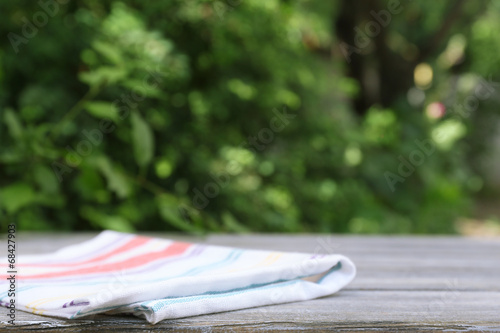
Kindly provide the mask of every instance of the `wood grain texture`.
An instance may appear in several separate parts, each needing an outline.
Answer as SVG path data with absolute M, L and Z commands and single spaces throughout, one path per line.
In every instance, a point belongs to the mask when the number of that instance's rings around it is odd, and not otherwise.
M 500 238 L 490 239 L 451 237 L 411 237 L 312 235 L 215 235 L 197 238 L 170 234 L 149 234 L 145 235 L 196 242 L 259 249 L 321 253 L 340 253 L 352 258 L 358 269 L 357 278 L 345 289 L 332 296 L 309 301 L 284 304 L 166 321 L 151 326 L 144 320 L 130 316 L 114 316 L 98 315 L 76 320 L 64 320 L 16 311 L 16 327 L 7 323 L 7 310 L 0 307 L 0 330 L 20 332 L 29 331 L 60 332 L 121 332 L 126 330 L 152 332 L 170 331 L 175 332 L 214 332 L 293 331 L 298 330 L 314 332 L 339 331 L 418 331 L 422 332 L 439 331 L 500 332 Z M 20 232 L 17 236 L 18 254 L 49 253 L 61 247 L 77 243 L 91 238 L 96 234 L 33 234 Z M 0 242 L 0 249 L 6 249 L 6 241 Z

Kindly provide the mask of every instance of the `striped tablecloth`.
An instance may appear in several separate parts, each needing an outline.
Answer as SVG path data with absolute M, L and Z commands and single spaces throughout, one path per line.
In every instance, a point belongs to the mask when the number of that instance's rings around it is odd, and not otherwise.
M 334 293 L 349 283 L 355 277 L 355 267 L 349 259 L 341 255 L 325 255 L 243 249 L 181 242 L 165 239 L 147 237 L 111 231 L 104 231 L 91 240 L 63 248 L 53 254 L 18 256 L 15 299 L 16 308 L 38 314 L 67 318 L 76 318 L 101 313 L 111 314 L 126 313 L 146 318 L 151 324 L 163 320 L 275 304 L 312 299 Z M 0 260 L 4 268 L 0 280 L 0 295 L 1 305 L 9 307 L 12 296 L 8 292 L 10 284 L 6 257 Z

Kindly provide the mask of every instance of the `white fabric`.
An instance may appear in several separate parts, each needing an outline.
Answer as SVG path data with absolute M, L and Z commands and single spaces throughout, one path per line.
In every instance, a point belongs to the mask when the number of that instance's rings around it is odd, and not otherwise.
M 162 320 L 282 303 L 307 300 L 332 294 L 348 284 L 355 277 L 355 266 L 349 259 L 341 255 L 316 255 L 301 253 L 279 252 L 243 249 L 199 244 L 193 244 L 108 231 L 104 231 L 94 239 L 75 245 L 63 248 L 53 254 L 22 256 L 17 257 L 17 273 L 16 308 L 38 314 L 67 318 L 76 318 L 99 313 L 115 314 L 120 313 L 129 313 L 146 318 L 152 324 Z M 9 289 L 8 273 L 0 279 L 0 298 L 2 306 L 8 306 L 10 299 L 7 292 L 2 291 Z M 7 258 L 2 258 L 0 263 L 7 263 Z

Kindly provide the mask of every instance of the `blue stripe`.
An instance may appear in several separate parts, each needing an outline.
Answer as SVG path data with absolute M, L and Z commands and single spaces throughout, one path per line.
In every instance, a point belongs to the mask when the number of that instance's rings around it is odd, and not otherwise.
M 210 269 L 219 268 L 237 260 L 245 250 L 232 250 L 228 256 L 224 259 L 218 262 L 213 263 L 203 266 L 194 268 L 180 275 L 176 276 L 177 277 L 192 276 L 199 275 L 201 272 L 206 271 Z M 148 301 L 143 303 L 140 305 L 146 306 L 155 301 Z
M 157 312 L 166 306 L 178 303 L 183 303 L 202 300 L 207 299 L 212 299 L 224 297 L 228 297 L 254 291 L 278 288 L 298 283 L 305 282 L 301 280 L 293 280 L 286 282 L 280 282 L 268 284 L 256 288 L 252 285 L 244 288 L 238 288 L 233 291 L 229 291 L 216 293 L 210 293 L 201 295 L 184 297 L 180 297 L 168 299 L 157 300 L 155 305 L 151 307 L 152 312 Z
M 226 258 L 221 261 L 203 266 L 194 268 L 190 270 L 189 271 L 177 276 L 177 277 L 188 276 L 192 276 L 197 275 L 204 271 L 206 271 L 212 269 L 219 268 L 225 266 L 225 265 L 235 261 L 239 258 L 244 251 L 245 250 L 233 250 Z
M 296 283 L 305 282 L 299 279 L 307 277 L 307 276 L 301 276 L 291 281 L 285 280 L 277 280 L 269 283 L 257 284 L 253 284 L 246 287 L 235 288 L 235 289 L 224 291 L 212 291 L 200 295 L 183 297 L 170 297 L 154 301 L 147 303 L 158 302 L 150 308 L 155 312 L 156 312 L 165 306 L 177 303 L 181 303 L 206 299 L 213 298 L 226 297 L 244 293 L 245 292 L 257 290 L 262 290 L 270 288 L 286 286 L 287 285 Z M 339 262 L 328 271 L 327 271 L 325 275 L 316 282 L 317 284 L 321 284 L 324 278 L 336 271 L 342 268 L 341 262 Z
M 182 300 L 189 298 L 208 298 L 212 296 L 222 297 L 226 295 L 241 293 L 248 291 L 255 290 L 256 287 L 261 288 L 267 286 L 269 287 L 278 286 L 277 283 L 285 282 L 288 280 L 278 280 L 268 283 L 258 284 L 254 284 L 244 287 L 237 288 L 225 291 L 213 291 L 204 293 L 199 295 L 182 297 L 176 296 L 172 297 L 168 297 L 158 300 L 149 301 L 141 303 L 141 304 L 133 309 L 137 311 L 144 310 L 157 312 L 155 310 L 156 304 L 152 307 L 143 304 L 157 303 L 163 301 L 172 302 L 168 304 L 180 302 L 187 302 L 191 300 Z M 115 309 L 121 307 L 127 306 L 138 302 L 133 302 L 131 303 L 106 307 L 98 308 L 87 312 L 83 312 L 80 310 L 74 315 L 70 318 L 74 318 L 78 315 L 86 315 Z M 288 282 L 285 284 L 278 284 L 281 286 L 298 282 L 301 282 L 301 280 L 293 280 Z

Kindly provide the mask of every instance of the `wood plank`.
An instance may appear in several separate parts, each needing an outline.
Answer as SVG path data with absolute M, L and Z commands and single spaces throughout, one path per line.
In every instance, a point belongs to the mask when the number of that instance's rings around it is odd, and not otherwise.
M 439 290 L 451 286 L 458 290 L 483 290 L 500 291 L 500 239 L 472 238 L 449 236 L 420 237 L 376 236 L 280 235 L 240 235 L 236 236 L 214 235 L 207 239 L 208 243 L 232 246 L 243 246 L 273 250 L 283 249 L 293 251 L 328 253 L 341 253 L 353 260 L 357 267 L 357 277 L 346 289 L 354 289 Z
M 500 331 L 500 292 L 408 291 L 358 291 L 346 290 L 332 296 L 305 302 L 299 302 L 172 320 L 163 321 L 153 326 L 138 318 L 122 316 L 93 316 L 85 319 L 71 320 L 62 320 L 17 312 L 17 331 L 47 331 L 51 328 L 64 328 L 69 331 L 92 329 L 108 332 L 126 327 L 131 329 L 189 331 L 204 332 L 214 332 L 222 330 L 246 331 L 259 330 L 281 330 L 288 329 L 312 331 L 335 329 L 347 331 L 389 328 L 402 331 L 420 329 L 445 329 L 482 332 Z M 6 309 L 0 309 L 0 319 L 6 315 Z M 0 328 L 5 328 L 7 324 L 1 323 Z
M 308 331 L 343 331 L 388 330 L 408 331 L 455 330 L 478 332 L 500 331 L 500 238 L 482 239 L 443 236 L 435 237 L 307 235 L 211 235 L 204 237 L 191 237 L 178 234 L 147 233 L 146 235 L 195 242 L 260 249 L 317 253 L 341 253 L 351 258 L 358 268 L 358 276 L 347 288 L 332 296 L 310 301 L 271 306 L 161 322 L 154 326 L 139 318 L 123 316 L 118 317 L 102 315 L 71 321 L 39 316 L 17 311 L 15 331 L 42 330 L 47 332 L 102 331 L 115 331 L 130 330 L 192 332 L 301 330 Z M 20 254 L 49 253 L 63 246 L 71 245 L 92 238 L 96 233 L 70 234 L 45 234 L 19 232 L 16 238 Z M 0 329 L 13 329 L 6 321 L 7 308 L 0 308 Z M 1 241 L 0 248 L 6 248 L 6 241 Z

